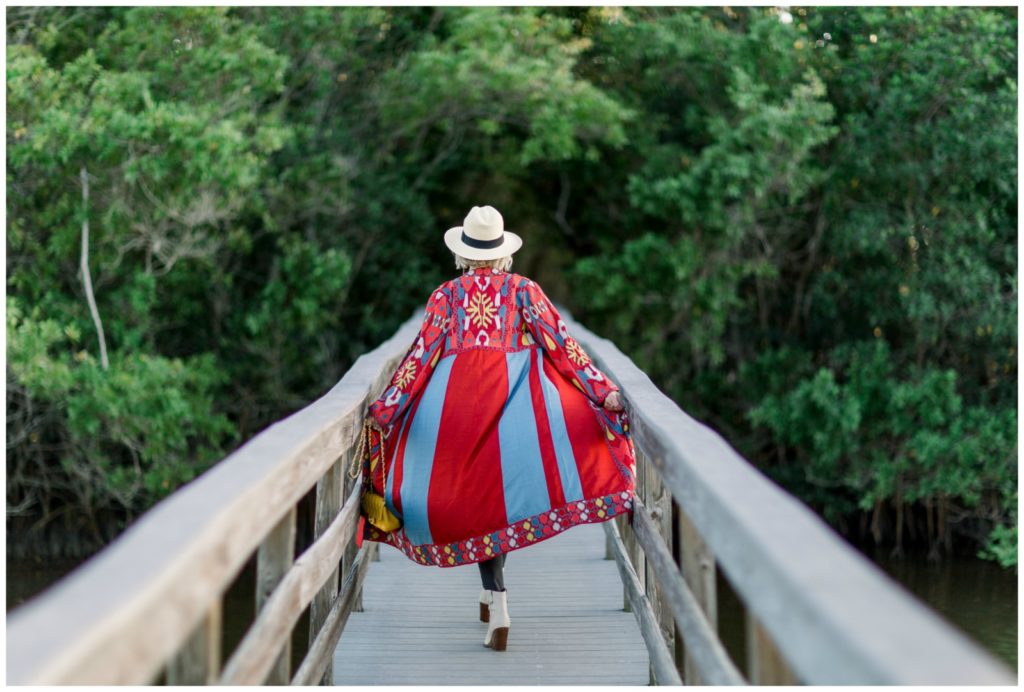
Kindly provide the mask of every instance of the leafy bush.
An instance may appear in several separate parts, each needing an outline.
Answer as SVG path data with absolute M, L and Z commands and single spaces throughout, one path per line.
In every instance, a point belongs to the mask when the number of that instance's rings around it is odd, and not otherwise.
M 901 541 L 903 526 L 927 535 L 933 552 L 956 535 L 1005 565 L 1016 561 L 1016 13 L 1005 7 L 796 7 L 788 24 L 776 8 L 684 7 L 348 7 L 112 8 L 12 8 L 8 14 L 8 166 L 9 422 L 8 503 L 18 516 L 39 517 L 118 506 L 129 517 L 256 432 L 326 391 L 362 353 L 393 332 L 454 269 L 439 236 L 476 204 L 495 204 L 525 241 L 514 268 L 535 278 L 592 328 L 616 342 L 678 403 L 717 429 L 746 456 L 840 527 L 869 511 L 876 540 Z M 78 271 L 85 220 L 90 222 L 89 267 L 111 359 L 108 371 L 95 361 L 97 332 Z M 87 203 L 78 180 L 84 168 L 92 191 Z

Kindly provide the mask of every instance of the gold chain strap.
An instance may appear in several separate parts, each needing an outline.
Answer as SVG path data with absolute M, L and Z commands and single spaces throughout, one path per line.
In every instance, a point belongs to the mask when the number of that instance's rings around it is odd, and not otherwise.
M 388 532 L 400 526 L 401 522 L 387 506 L 384 496 L 375 491 L 369 479 L 364 479 L 364 485 L 360 496 L 361 512 L 373 526 Z M 364 421 L 360 435 L 348 473 L 351 479 L 355 479 L 360 475 L 361 469 L 356 469 L 360 462 L 364 462 L 368 456 L 372 457 L 373 446 L 370 437 L 370 430 L 375 429 L 370 421 Z M 385 456 L 382 448 L 378 461 L 380 467 L 382 493 L 386 492 L 387 478 L 387 470 L 384 464 Z M 369 458 L 368 470 L 371 475 L 373 459 Z
M 369 424 L 364 420 L 361 431 L 359 440 L 355 449 L 352 461 L 348 470 L 348 474 L 351 479 L 357 478 L 361 472 L 360 464 L 364 456 L 366 446 L 369 442 L 368 433 Z

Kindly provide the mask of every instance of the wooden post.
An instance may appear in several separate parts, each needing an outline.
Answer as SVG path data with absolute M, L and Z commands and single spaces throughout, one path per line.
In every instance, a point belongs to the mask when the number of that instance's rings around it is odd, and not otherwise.
M 343 584 L 351 572 L 359 549 L 354 540 L 345 547 L 341 561 L 340 580 Z M 355 479 L 350 478 L 347 471 L 344 475 L 344 490 L 342 496 L 348 498 L 354 487 L 362 481 L 358 475 Z M 353 601 L 352 612 L 362 612 L 362 592 L 360 588 Z M 347 470 L 356 451 L 350 449 L 342 457 L 342 467 Z
M 645 555 L 642 547 L 632 528 L 626 533 L 629 537 L 630 558 L 637 576 L 642 594 L 649 595 L 650 590 Z M 648 484 L 649 463 L 645 454 L 638 449 L 636 453 L 636 494 L 646 507 L 649 499 Z M 657 684 L 657 678 L 652 660 L 649 666 L 649 685 Z M 652 600 L 652 609 L 654 604 Z
M 639 579 L 643 593 L 647 593 L 645 562 L 643 551 L 631 527 L 627 532 L 629 539 L 630 558 Z M 642 502 L 646 505 L 648 501 L 647 484 L 647 474 L 648 462 L 646 456 L 638 450 L 637 455 L 637 484 L 636 495 L 641 498 Z
M 257 566 L 256 613 L 259 613 L 275 588 L 294 561 L 296 525 L 296 508 L 293 506 L 266 537 L 258 549 Z M 284 685 L 290 682 L 290 669 L 291 647 L 286 642 L 265 683 L 269 685 Z
M 314 530 L 315 539 L 319 539 L 338 513 L 341 502 L 343 464 L 343 458 L 339 458 L 330 468 L 317 484 L 316 497 L 315 525 Z M 339 570 L 337 567 L 314 598 L 310 606 L 309 646 L 312 646 L 327 617 L 339 589 Z M 330 685 L 333 680 L 333 663 L 329 662 L 320 683 L 322 685 Z
M 623 545 L 625 555 L 629 557 L 630 553 L 628 540 L 631 530 L 627 521 L 627 516 L 623 514 L 612 520 L 617 523 L 619 538 Z M 628 586 L 624 582 L 623 587 L 623 610 L 626 612 L 632 612 L 632 608 Z M 606 550 L 608 546 L 608 540 L 614 545 L 614 539 L 608 539 L 606 537 Z
M 167 677 L 166 684 L 173 686 L 210 685 L 215 684 L 220 674 L 221 660 L 222 616 L 222 602 L 219 598 L 210 608 L 183 646 L 169 662 L 166 671 Z
M 677 528 L 679 535 L 681 570 L 688 585 L 705 614 L 713 630 L 717 631 L 717 595 L 716 590 L 715 559 L 709 548 L 704 542 L 683 509 L 679 507 Z M 683 676 L 689 686 L 701 684 L 698 673 L 689 656 L 684 652 L 684 663 Z
M 784 685 L 791 686 L 799 684 L 796 677 L 783 658 L 770 636 L 749 608 L 745 610 L 746 620 L 747 646 L 749 677 L 750 683 L 754 685 Z
M 652 519 L 656 524 L 659 533 L 667 548 L 671 551 L 673 530 L 672 503 L 671 493 L 663 483 L 654 464 L 648 459 L 646 465 L 646 479 L 647 505 Z M 663 638 L 669 651 L 674 651 L 676 634 L 674 617 L 670 605 L 654 572 L 651 561 L 644 556 L 648 592 Z
M 620 536 L 628 557 L 637 576 L 643 593 L 647 591 L 645 563 L 642 549 L 631 526 L 625 519 L 619 524 Z M 646 458 L 641 450 L 636 449 L 636 482 L 633 494 L 646 504 L 647 498 L 645 492 L 645 477 L 647 465 Z M 632 610 L 627 591 L 624 586 L 624 610 L 628 613 Z

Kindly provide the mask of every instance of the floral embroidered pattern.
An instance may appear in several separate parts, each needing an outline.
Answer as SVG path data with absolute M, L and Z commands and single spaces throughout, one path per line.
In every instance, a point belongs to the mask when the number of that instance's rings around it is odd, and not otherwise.
M 515 352 L 538 345 L 544 348 L 556 368 L 594 403 L 600 406 L 610 392 L 618 390 L 618 386 L 606 379 L 580 344 L 568 334 L 565 323 L 538 284 L 520 275 L 493 270 L 486 273 L 469 272 L 438 287 L 429 300 L 420 333 L 394 374 L 389 387 L 370 407 L 369 412 L 381 426 L 386 426 L 404 413 L 426 383 L 439 358 L 474 347 Z
M 564 321 L 538 284 L 521 276 L 516 296 L 524 326 L 531 334 L 536 342 L 544 347 L 556 367 L 596 405 L 600 406 L 611 392 L 619 389 L 617 385 L 607 380 L 578 342 L 569 335 Z
M 487 326 L 493 319 L 497 312 L 497 310 L 492 302 L 486 296 L 482 291 L 473 295 L 467 308 L 467 313 L 471 318 L 474 325 L 479 328 Z
M 585 352 L 577 341 L 571 337 L 568 337 L 565 342 L 566 349 L 568 356 L 573 362 L 582 367 L 590 363 L 590 356 Z
M 408 384 L 412 382 L 415 377 L 416 369 L 416 362 L 413 360 L 407 360 L 402 364 L 397 373 L 395 380 L 395 382 L 399 387 L 404 388 Z

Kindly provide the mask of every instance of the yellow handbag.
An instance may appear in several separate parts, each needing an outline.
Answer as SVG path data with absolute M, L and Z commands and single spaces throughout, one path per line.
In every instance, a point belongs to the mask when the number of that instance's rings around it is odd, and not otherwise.
M 372 457 L 372 446 L 370 438 L 370 434 L 373 429 L 369 421 L 364 420 L 362 429 L 353 464 L 354 469 L 357 460 L 361 462 L 363 477 L 363 486 L 361 496 L 361 506 L 362 514 L 371 525 L 385 532 L 393 531 L 401 526 L 401 520 L 390 511 L 383 496 L 374 491 L 371 482 L 372 474 L 375 466 L 380 466 L 382 478 L 380 487 L 386 488 L 387 478 L 385 472 L 383 454 L 379 460 Z M 382 443 L 379 449 L 383 451 Z M 357 477 L 349 472 L 352 477 Z
M 374 526 L 383 531 L 391 531 L 401 527 L 401 522 L 387 507 L 384 497 L 372 491 L 366 491 L 362 497 L 362 507 L 367 520 Z

